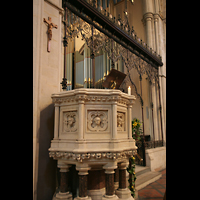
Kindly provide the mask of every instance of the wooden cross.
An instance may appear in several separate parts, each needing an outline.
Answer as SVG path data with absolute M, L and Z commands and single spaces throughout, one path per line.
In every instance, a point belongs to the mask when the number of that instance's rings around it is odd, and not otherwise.
M 55 24 L 51 22 L 51 16 L 50 18 L 49 16 L 47 21 L 44 17 L 44 23 L 45 21 L 48 25 L 48 40 L 47 51 L 50 52 L 50 41 L 52 38 L 52 28 L 56 28 L 57 30 L 57 25 L 55 25 Z

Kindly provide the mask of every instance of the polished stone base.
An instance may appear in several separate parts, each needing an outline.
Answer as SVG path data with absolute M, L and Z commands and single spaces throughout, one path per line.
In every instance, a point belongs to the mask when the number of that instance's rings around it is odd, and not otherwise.
M 104 195 L 102 198 L 102 200 L 115 200 L 119 199 L 117 195 Z
M 92 200 L 92 198 L 88 196 L 84 197 L 77 197 L 73 199 L 75 200 Z
M 106 190 L 104 189 L 106 188 L 101 188 L 103 189 L 92 190 L 88 190 L 88 194 L 92 199 L 93 200 L 102 200 L 102 196 L 105 195 Z
M 119 189 L 119 187 L 115 192 L 115 193 L 119 198 L 121 200 L 134 200 L 134 199 L 131 195 L 131 191 L 127 188 L 123 189 Z
M 72 200 L 72 194 L 68 192 L 62 193 L 60 192 L 56 194 L 53 198 L 53 200 L 62 200 L 60 199 L 65 200 Z

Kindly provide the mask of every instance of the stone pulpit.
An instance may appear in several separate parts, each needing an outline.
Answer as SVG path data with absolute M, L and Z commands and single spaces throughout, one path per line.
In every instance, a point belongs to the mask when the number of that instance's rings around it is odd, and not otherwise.
M 119 90 L 107 89 L 92 89 L 82 88 L 53 94 L 52 95 L 53 102 L 55 106 L 54 136 L 49 149 L 49 156 L 57 161 L 57 167 L 60 168 L 60 191 L 54 197 L 54 199 L 73 199 L 72 195 L 68 189 L 68 184 L 70 180 L 68 180 L 70 166 L 75 165 L 78 172 L 79 180 L 78 195 L 75 200 L 83 199 L 102 200 L 110 199 L 108 200 L 122 199 L 131 200 L 133 198 L 126 182 L 126 169 L 128 165 L 130 157 L 136 154 L 137 148 L 135 145 L 135 141 L 132 137 L 132 106 L 135 100 L 135 96 L 124 93 Z

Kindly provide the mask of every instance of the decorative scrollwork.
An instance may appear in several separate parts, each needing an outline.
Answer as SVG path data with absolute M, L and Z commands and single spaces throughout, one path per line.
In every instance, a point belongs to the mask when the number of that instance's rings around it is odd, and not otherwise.
M 124 150 L 126 151 L 118 152 L 107 152 L 87 153 L 78 153 L 68 152 L 54 151 L 50 151 L 49 153 L 49 157 L 51 157 L 54 159 L 70 160 L 74 160 L 79 162 L 83 162 L 85 160 L 96 160 L 104 159 L 115 160 L 119 159 L 128 158 L 136 154 L 137 152 L 137 150 Z

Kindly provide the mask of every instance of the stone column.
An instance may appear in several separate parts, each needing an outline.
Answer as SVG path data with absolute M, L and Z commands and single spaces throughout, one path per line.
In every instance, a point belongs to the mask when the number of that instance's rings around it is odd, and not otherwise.
M 147 13 L 145 13 L 144 16 L 144 21 L 146 24 L 146 42 L 149 47 L 152 48 L 153 44 L 152 39 L 152 26 L 151 22 L 153 17 L 153 14 L 149 12 Z
M 84 124 L 84 116 L 83 118 L 84 114 L 84 102 L 85 104 L 84 99 L 84 97 L 78 96 L 79 100 L 78 98 L 79 104 L 79 114 L 78 112 L 79 116 L 79 125 L 78 123 L 79 127 L 78 136 L 78 140 L 80 141 L 84 140 L 84 134 L 83 130 Z
M 130 103 L 128 106 L 128 138 L 131 139 L 132 137 L 132 106 Z
M 63 164 L 58 164 L 58 168 L 60 168 L 60 189 L 59 193 L 56 194 L 56 200 L 60 199 L 71 200 L 72 200 L 72 195 L 73 194 L 69 193 L 68 188 L 68 175 L 69 167 L 71 167 L 71 165 Z
M 114 184 L 115 190 L 118 189 L 119 185 L 119 168 L 117 168 L 116 170 L 115 168 L 114 180 Z
M 55 110 L 54 125 L 54 140 L 57 139 L 58 139 L 58 134 L 59 120 L 59 104 L 56 103 L 54 106 L 55 106 Z
M 88 197 L 87 192 L 88 179 L 87 174 L 88 176 L 88 170 L 89 170 L 92 168 L 87 165 L 89 164 L 85 164 L 81 163 L 82 164 L 77 164 L 76 166 L 76 170 L 77 170 L 80 172 L 78 173 L 79 177 L 79 196 L 74 199 L 75 200 L 82 200 L 80 199 L 88 200 L 92 200 L 91 197 Z
M 119 198 L 120 199 L 133 200 L 134 199 L 131 195 L 131 191 L 127 188 L 126 183 L 126 169 L 128 166 L 129 162 L 124 162 L 119 164 L 118 163 L 119 171 L 119 187 L 115 192 L 116 194 Z
M 117 163 L 115 162 L 112 163 L 109 163 L 104 166 L 103 165 L 103 169 L 105 169 L 106 177 L 106 193 L 102 198 L 102 200 L 108 200 L 106 199 L 113 200 L 119 199 L 114 193 L 114 173 L 116 172 L 113 170 L 117 168 Z
M 112 109 L 113 114 L 112 117 L 113 115 L 112 122 L 113 122 L 112 127 L 113 131 L 112 129 L 113 133 L 112 136 L 112 139 L 117 139 L 117 102 L 113 102 Z
M 156 43 L 155 41 L 156 45 L 156 51 L 158 55 L 159 53 L 159 38 L 158 25 L 158 21 L 159 17 L 158 14 L 154 14 L 155 29 L 155 39 Z
M 152 93 L 153 109 L 153 116 L 154 120 L 153 118 L 154 127 L 154 131 L 155 141 L 159 139 L 158 136 L 158 123 L 157 108 L 157 99 L 155 81 L 154 79 L 152 82 L 151 91 L 152 89 Z

